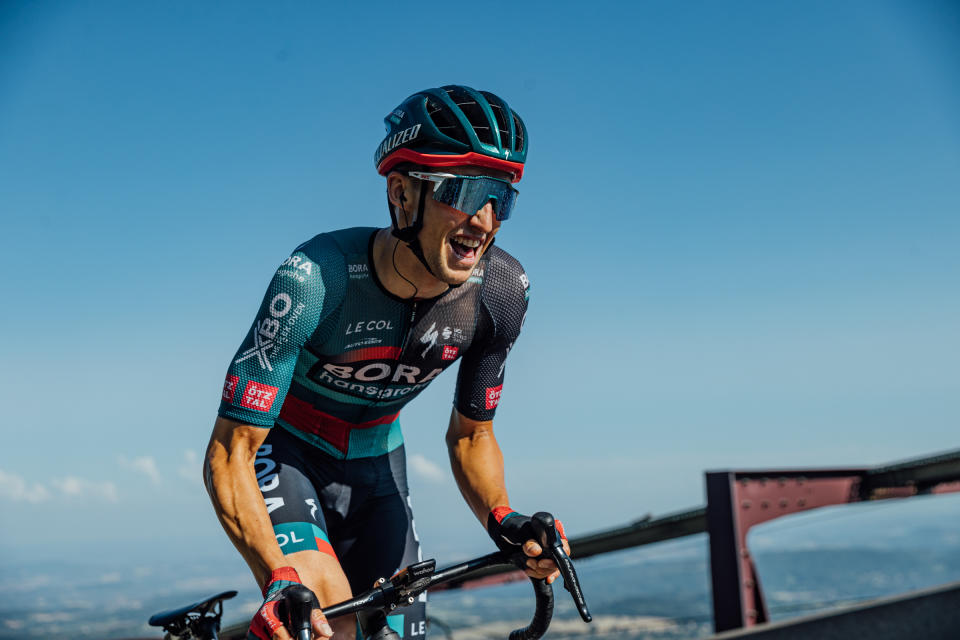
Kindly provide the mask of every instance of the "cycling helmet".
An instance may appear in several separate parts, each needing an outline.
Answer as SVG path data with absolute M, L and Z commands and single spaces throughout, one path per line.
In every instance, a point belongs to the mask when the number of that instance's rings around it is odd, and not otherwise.
M 447 85 L 442 87 L 423 90 L 410 96 L 384 119 L 387 134 L 375 151 L 374 159 L 377 170 L 381 175 L 386 175 L 397 165 L 405 162 L 432 167 L 471 165 L 504 171 L 511 174 L 513 183 L 519 181 L 522 176 L 528 145 L 527 132 L 523 122 L 504 100 L 489 92 L 475 90 L 464 85 Z

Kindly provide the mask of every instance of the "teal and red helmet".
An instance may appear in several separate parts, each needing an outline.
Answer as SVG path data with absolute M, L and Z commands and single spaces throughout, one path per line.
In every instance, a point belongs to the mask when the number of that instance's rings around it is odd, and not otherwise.
M 527 130 L 523 122 L 504 100 L 490 92 L 478 91 L 464 85 L 447 85 L 442 87 L 423 90 L 410 96 L 385 118 L 387 134 L 376 150 L 374 158 L 376 169 L 382 175 L 386 175 L 400 163 L 410 163 L 431 167 L 445 167 L 463 165 L 486 167 L 511 174 L 513 183 L 522 177 L 528 144 Z

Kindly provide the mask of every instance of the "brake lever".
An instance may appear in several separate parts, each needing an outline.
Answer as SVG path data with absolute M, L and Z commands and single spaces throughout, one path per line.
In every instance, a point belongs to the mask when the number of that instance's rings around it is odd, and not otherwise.
M 286 610 L 286 626 L 291 635 L 298 640 L 310 640 L 312 636 L 311 621 L 312 609 L 318 605 L 316 597 L 310 589 L 302 585 L 294 585 L 289 588 L 284 602 Z
M 590 622 L 592 618 L 587 606 L 573 563 L 563 548 L 562 539 L 556 527 L 555 520 L 551 514 L 546 512 L 537 512 L 531 518 L 531 524 L 544 552 L 555 562 L 563 578 L 564 587 L 570 594 L 584 622 Z

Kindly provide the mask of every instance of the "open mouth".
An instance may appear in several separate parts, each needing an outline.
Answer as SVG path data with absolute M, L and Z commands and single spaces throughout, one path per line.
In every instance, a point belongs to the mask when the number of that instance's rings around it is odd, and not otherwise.
M 459 235 L 449 239 L 450 245 L 454 254 L 459 260 L 472 262 L 477 256 L 479 250 L 482 245 L 481 239 Z

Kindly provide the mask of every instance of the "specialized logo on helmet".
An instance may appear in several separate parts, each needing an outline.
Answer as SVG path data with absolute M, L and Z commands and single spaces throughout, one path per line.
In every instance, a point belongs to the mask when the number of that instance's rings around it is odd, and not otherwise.
M 393 135 L 388 135 L 382 142 L 378 148 L 375 155 L 375 164 L 379 165 L 382 159 L 397 147 L 418 137 L 422 125 L 418 123 Z

